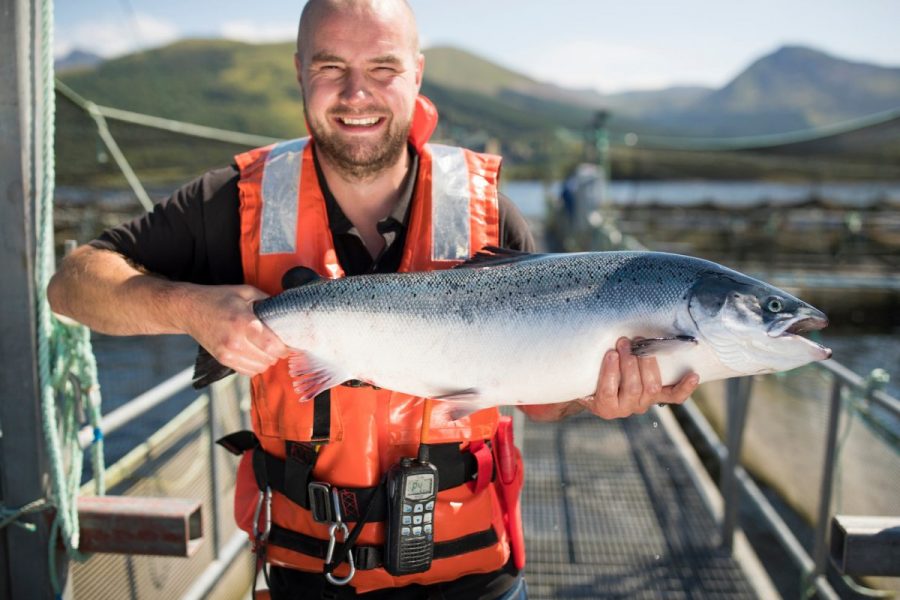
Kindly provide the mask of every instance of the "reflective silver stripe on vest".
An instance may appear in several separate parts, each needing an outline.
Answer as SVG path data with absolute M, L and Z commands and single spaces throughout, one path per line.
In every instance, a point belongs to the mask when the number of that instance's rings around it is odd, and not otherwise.
M 301 170 L 303 152 L 309 137 L 281 142 L 274 146 L 267 157 L 264 167 L 261 190 L 262 206 L 260 254 L 294 253 L 296 249 L 296 238 Z
M 456 261 L 469 259 L 470 254 L 470 207 L 469 174 L 465 156 L 462 148 L 433 144 L 428 144 L 432 157 L 432 261 Z

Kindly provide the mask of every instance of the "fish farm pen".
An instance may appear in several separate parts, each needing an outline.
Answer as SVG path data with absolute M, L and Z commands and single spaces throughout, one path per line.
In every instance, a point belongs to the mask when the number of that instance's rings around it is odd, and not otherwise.
M 128 126 L 134 144 L 154 134 L 219 149 L 217 156 L 266 142 L 262 139 L 100 107 L 53 83 L 46 6 L 20 0 L 3 0 L 0 49 L 4 57 L 0 93 L 0 128 L 4 141 L 0 173 L 6 195 L 0 225 L 3 240 L 0 339 L 2 350 L 0 432 L 0 597 L 16 599 L 248 599 L 255 564 L 246 535 L 235 527 L 231 512 L 237 459 L 213 443 L 219 435 L 248 427 L 249 399 L 247 380 L 237 376 L 217 383 L 203 393 L 192 392 L 190 366 L 162 381 L 147 382 L 144 390 L 122 406 L 100 410 L 96 369 L 85 329 L 50 320 L 42 289 L 65 240 L 53 238 L 53 102 L 77 113 L 95 155 L 105 156 L 104 169 L 121 169 L 134 196 L 152 201 L 116 139 Z M 582 414 L 557 423 L 534 423 L 510 408 L 527 469 L 522 503 L 528 560 L 525 572 L 531 598 L 538 600 L 577 598 L 869 598 L 900 592 L 900 403 L 878 371 L 862 377 L 834 360 L 786 373 L 706 384 L 682 407 L 654 407 L 647 414 L 610 422 Z M 865 268 L 849 268 L 846 273 L 897 284 L 897 254 L 859 249 L 897 242 L 896 210 L 889 210 L 857 227 L 853 217 L 816 204 L 798 221 L 782 222 L 774 213 L 706 211 L 711 231 L 694 239 L 723 261 L 752 259 L 736 233 L 759 235 L 759 245 L 794 242 L 784 231 L 804 230 L 804 220 L 830 219 L 843 234 L 799 242 L 801 251 L 814 243 L 828 245 L 828 260 L 817 251 L 801 252 L 794 278 L 841 260 L 865 260 Z M 687 232 L 692 221 L 679 225 L 679 213 L 633 207 L 616 215 L 594 210 L 580 230 L 566 232 L 565 250 L 643 249 L 633 236 L 654 219 Z M 106 467 L 102 463 L 102 447 L 164 405 L 178 408 Z M 58 212 L 56 227 L 85 242 L 92 234 L 84 212 Z M 560 243 L 554 223 L 540 222 L 534 228 Z M 684 238 L 672 237 L 653 249 L 678 250 Z M 897 313 L 895 293 L 887 298 L 884 314 Z M 761 277 L 772 273 L 770 260 L 758 265 Z M 56 345 L 71 347 L 72 355 L 61 355 Z

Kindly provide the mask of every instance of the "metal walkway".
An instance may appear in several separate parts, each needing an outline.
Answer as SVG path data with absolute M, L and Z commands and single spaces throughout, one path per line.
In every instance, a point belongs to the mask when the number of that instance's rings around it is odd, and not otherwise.
M 528 559 L 526 574 L 531 600 L 582 598 L 758 598 L 759 592 L 752 587 L 740 565 L 718 546 L 719 528 L 693 477 L 656 412 L 609 422 L 586 414 L 555 423 L 526 422 L 517 430 L 527 469 L 523 503 Z

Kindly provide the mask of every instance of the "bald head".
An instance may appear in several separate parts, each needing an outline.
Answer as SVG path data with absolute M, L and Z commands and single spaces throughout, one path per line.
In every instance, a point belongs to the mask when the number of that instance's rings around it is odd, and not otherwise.
M 298 30 L 297 45 L 297 54 L 302 63 L 309 59 L 308 41 L 312 38 L 312 33 L 324 17 L 334 14 L 345 14 L 352 17 L 369 17 L 388 22 L 405 24 L 411 33 L 410 48 L 411 55 L 416 57 L 419 53 L 419 43 L 416 22 L 411 8 L 406 0 L 309 0 L 304 7 L 301 16 Z

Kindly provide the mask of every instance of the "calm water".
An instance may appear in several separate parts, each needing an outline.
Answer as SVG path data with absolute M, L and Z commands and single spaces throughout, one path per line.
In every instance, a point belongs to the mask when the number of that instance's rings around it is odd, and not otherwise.
M 715 206 L 730 207 L 750 207 L 760 204 L 788 205 L 802 203 L 813 198 L 820 198 L 840 206 L 861 208 L 880 204 L 900 208 L 900 182 L 874 182 L 817 184 L 795 183 L 772 183 L 749 181 L 731 181 L 727 182 L 709 181 L 614 181 L 607 184 L 607 195 L 612 203 L 623 205 L 633 205 L 662 204 L 688 206 L 708 203 Z M 526 216 L 537 217 L 544 215 L 547 194 L 558 196 L 560 189 L 560 182 L 546 183 L 535 181 L 512 181 L 503 183 L 501 190 L 515 202 Z

